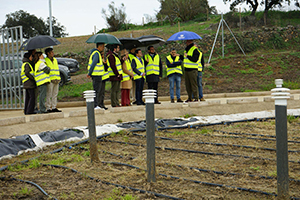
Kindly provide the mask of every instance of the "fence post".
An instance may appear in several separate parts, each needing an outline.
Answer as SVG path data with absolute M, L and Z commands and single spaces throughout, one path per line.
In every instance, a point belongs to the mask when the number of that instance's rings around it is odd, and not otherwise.
M 88 126 L 89 134 L 90 148 L 90 152 L 91 162 L 99 162 L 99 160 L 97 148 L 96 128 L 95 123 L 94 104 L 95 91 L 93 90 L 86 90 L 88 91 L 84 91 L 84 97 L 86 100 L 87 108 Z
M 156 96 L 156 90 L 143 90 L 143 97 L 145 98 L 146 106 L 146 126 L 147 146 L 147 181 L 150 182 L 156 182 L 156 181 L 155 172 L 156 174 L 155 165 L 155 127 L 154 108 L 154 99 Z
M 276 145 L 277 167 L 277 187 L 278 199 L 282 199 L 286 200 L 289 199 L 289 186 L 288 163 L 288 153 L 287 130 L 287 99 L 290 98 L 289 93 L 289 88 L 282 88 L 283 79 L 276 79 L 275 82 L 276 88 L 272 89 L 272 95 L 275 100 L 275 110 L 276 132 Z

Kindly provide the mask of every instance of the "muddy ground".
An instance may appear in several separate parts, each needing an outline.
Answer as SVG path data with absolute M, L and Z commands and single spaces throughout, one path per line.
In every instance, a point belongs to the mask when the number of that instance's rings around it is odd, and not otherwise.
M 276 172 L 276 162 L 275 120 L 268 121 L 236 123 L 225 125 L 217 125 L 194 129 L 170 129 L 156 132 L 156 183 L 147 183 L 146 162 L 146 143 L 145 132 L 133 133 L 122 131 L 98 141 L 98 152 L 101 163 L 91 163 L 89 155 L 89 144 L 82 144 L 69 148 L 65 148 L 58 153 L 48 154 L 53 150 L 63 146 L 67 146 L 71 144 L 59 144 L 44 149 L 39 152 L 29 152 L 13 159 L 0 161 L 0 167 L 38 156 L 36 160 L 30 161 L 27 166 L 18 164 L 0 173 L 0 177 L 6 176 L 6 181 L 0 181 L 0 199 L 48 199 L 37 188 L 28 184 L 9 180 L 14 177 L 19 179 L 31 181 L 42 187 L 49 195 L 58 199 L 167 199 L 171 197 L 183 199 L 276 199 L 275 194 L 277 189 Z M 300 198 L 300 159 L 299 155 L 300 147 L 300 119 L 290 118 L 288 123 L 289 169 L 290 180 L 289 185 L 289 196 Z M 80 174 L 67 169 L 40 165 L 37 163 L 62 165 L 77 170 Z M 133 188 L 150 192 L 144 193 L 132 190 Z M 116 183 L 127 188 L 116 187 Z M 91 180 L 87 175 L 96 178 Z M 245 191 L 251 189 L 256 192 Z

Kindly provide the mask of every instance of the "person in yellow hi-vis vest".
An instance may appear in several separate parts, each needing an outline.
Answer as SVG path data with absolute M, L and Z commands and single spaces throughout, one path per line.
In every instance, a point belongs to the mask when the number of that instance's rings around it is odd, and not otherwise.
M 197 80 L 199 95 L 199 100 L 201 101 L 205 101 L 204 96 L 203 98 L 203 93 L 202 78 L 202 73 L 204 70 L 204 60 L 203 56 L 199 56 L 202 58 L 199 58 L 198 63 L 198 75 Z M 194 44 L 195 48 L 196 46 L 200 54 L 202 54 L 202 53 L 197 45 L 198 44 Z
M 37 114 L 34 112 L 35 102 L 35 96 L 36 82 L 34 76 L 34 65 L 31 64 L 33 59 L 33 57 L 31 53 L 27 52 L 26 54 L 25 52 L 23 59 L 22 58 L 23 63 L 22 65 L 20 74 L 23 85 L 23 89 L 24 88 L 26 93 L 25 96 L 24 114 L 26 115 L 33 114 Z
M 104 49 L 104 43 L 97 43 L 96 46 L 96 48 L 92 49 L 91 52 L 89 59 L 88 66 L 88 71 L 87 78 L 92 78 L 93 86 L 93 88 L 96 94 L 94 100 L 94 108 L 97 109 L 101 109 L 103 110 L 105 108 L 101 108 L 100 101 L 101 92 L 102 84 L 102 77 L 104 73 L 104 67 L 103 60 L 101 54 L 101 53 Z
M 109 109 L 104 105 L 105 91 L 106 82 L 110 80 L 109 79 L 108 67 L 106 63 L 102 63 L 104 64 L 104 73 L 102 77 L 102 81 L 100 91 L 100 95 L 99 104 L 100 108 L 104 109 L 105 110 Z M 102 61 L 104 58 L 104 51 L 102 51 L 101 53 Z
M 35 70 L 35 76 L 36 84 L 38 88 L 39 92 L 39 113 L 48 113 L 45 105 L 45 101 L 47 94 L 47 85 L 50 84 L 50 76 L 49 78 L 50 69 L 45 63 L 44 57 L 42 52 L 36 52 L 34 56 Z
M 47 85 L 47 97 L 46 104 L 47 112 L 61 112 L 61 110 L 58 110 L 56 106 L 57 106 L 57 97 L 59 89 L 59 83 L 61 79 L 57 60 L 54 57 L 54 53 L 52 48 L 47 48 L 46 50 L 45 48 L 45 53 L 47 56 L 45 59 L 46 64 L 50 69 L 50 75 L 49 73 L 50 79 L 50 84 Z
M 198 72 L 198 61 L 201 55 L 197 48 L 194 45 L 193 40 L 187 40 L 186 43 L 186 47 L 184 53 L 184 59 L 183 64 L 185 72 L 185 80 L 186 88 L 188 95 L 188 99 L 184 102 L 192 102 L 192 101 L 196 102 L 199 101 L 198 90 L 197 78 Z M 194 100 L 193 99 L 194 96 Z
M 135 96 L 136 98 L 136 104 L 139 105 L 145 105 L 145 104 L 142 99 L 142 93 L 144 86 L 145 69 L 144 60 L 142 59 L 143 55 L 141 49 L 137 49 L 135 52 L 135 56 L 136 54 L 135 58 L 134 56 L 131 62 L 131 66 L 134 73 L 134 77 L 133 78 L 135 82 L 136 86 Z
M 136 90 L 135 81 L 132 81 L 132 87 L 130 92 L 131 94 L 130 93 L 131 97 L 131 100 L 132 104 L 136 104 L 135 92 Z M 132 60 L 135 56 L 135 52 L 137 48 L 135 47 L 137 46 L 133 45 L 129 48 L 130 50 L 128 55 L 128 59 L 131 65 Z
M 151 89 L 156 90 L 155 104 L 160 104 L 160 102 L 158 100 L 158 81 L 159 83 L 161 76 L 162 78 L 162 64 L 161 60 L 159 56 L 156 52 L 153 46 L 149 46 L 148 49 L 148 55 L 147 53 L 144 57 L 144 60 L 146 68 L 146 81 L 148 85 L 148 89 Z
M 106 56 L 107 56 L 108 60 L 108 62 L 107 62 L 109 66 L 108 72 L 110 77 L 111 85 L 111 106 L 114 107 L 120 107 L 119 101 L 120 85 L 122 78 L 123 71 L 122 70 L 122 64 L 118 54 L 120 50 L 120 46 L 117 44 L 115 44 L 110 46 L 110 49 Z
M 131 106 L 130 99 L 130 90 L 132 87 L 132 80 L 134 75 L 131 66 L 131 64 L 128 58 L 129 57 L 128 53 L 126 49 L 125 49 L 121 51 L 121 61 L 123 60 L 122 66 L 123 74 L 123 79 L 121 82 L 121 105 L 124 106 Z

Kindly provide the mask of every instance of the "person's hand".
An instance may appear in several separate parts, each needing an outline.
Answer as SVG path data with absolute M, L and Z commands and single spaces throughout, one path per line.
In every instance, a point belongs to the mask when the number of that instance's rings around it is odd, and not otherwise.
M 142 76 L 145 76 L 147 74 L 143 73 Z
M 104 62 L 102 63 L 107 64 L 107 61 L 105 60 L 102 61 Z
M 91 78 L 92 77 L 87 74 L 87 78 Z

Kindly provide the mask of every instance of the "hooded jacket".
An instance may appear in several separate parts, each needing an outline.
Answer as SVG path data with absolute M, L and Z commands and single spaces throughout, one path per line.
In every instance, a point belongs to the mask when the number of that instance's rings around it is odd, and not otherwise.
M 25 74 L 29 79 L 23 83 L 23 88 L 26 89 L 33 89 L 37 87 L 36 84 L 35 77 L 30 74 L 31 70 L 31 69 L 29 65 L 30 64 L 25 64 L 24 70 Z M 33 63 L 27 58 L 23 58 L 23 63 L 28 62 L 31 64 Z M 35 66 L 33 64 L 32 66 L 33 70 L 35 70 Z

